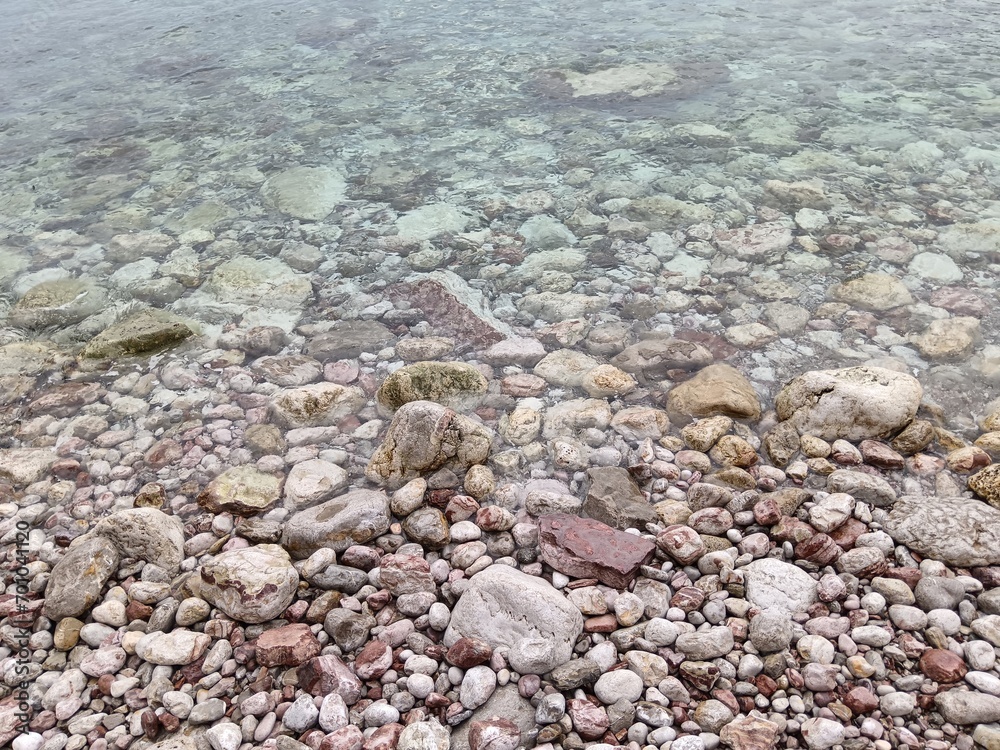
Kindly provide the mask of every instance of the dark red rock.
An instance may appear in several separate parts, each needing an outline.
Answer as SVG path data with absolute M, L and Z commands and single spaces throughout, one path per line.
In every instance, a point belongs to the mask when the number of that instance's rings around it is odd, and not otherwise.
M 842 702 L 856 714 L 861 715 L 869 713 L 875 710 L 879 707 L 879 698 L 870 690 L 861 686 L 857 686 L 848 691 L 844 697 Z
M 919 665 L 921 672 L 929 678 L 938 682 L 948 684 L 961 681 L 965 676 L 967 669 L 963 659 L 955 653 L 945 649 L 929 649 L 920 656 Z
M 466 637 L 460 637 L 447 651 L 445 657 L 447 662 L 462 669 L 466 669 L 489 662 L 492 655 L 492 648 L 486 643 L 477 639 Z
M 265 631 L 259 637 L 256 642 L 256 659 L 259 664 L 266 667 L 279 666 L 296 666 L 318 655 L 322 649 L 320 644 L 308 625 L 304 623 L 297 623 Z
M 705 593 L 696 587 L 690 586 L 686 586 L 679 589 L 670 600 L 670 606 L 679 608 L 689 613 L 700 608 L 706 597 Z
M 796 545 L 794 549 L 795 558 L 811 561 L 819 565 L 829 565 L 841 555 L 843 550 L 829 535 L 820 533 Z
M 357 727 L 353 725 L 348 725 L 326 735 L 320 745 L 319 750 L 361 750 L 364 743 L 364 736 L 361 730 Z
M 140 716 L 140 721 L 143 732 L 147 739 L 151 740 L 155 740 L 161 729 L 160 721 L 153 709 L 146 709 Z
M 153 469 L 159 469 L 179 460 L 184 456 L 184 447 L 176 441 L 170 438 L 164 438 L 153 445 L 146 453 L 144 457 L 145 462 Z
M 972 568 L 970 572 L 971 576 L 983 583 L 985 588 L 990 589 L 1000 587 L 1000 567 L 991 566 L 989 567 L 980 567 Z
M 567 702 L 567 712 L 571 719 L 575 730 L 583 739 L 594 740 L 601 737 L 608 728 L 610 723 L 608 715 L 604 708 L 596 705 L 585 699 L 572 699 Z
M 912 590 L 918 581 L 922 578 L 922 574 L 918 568 L 890 567 L 882 574 L 882 577 L 891 578 L 904 581 Z
M 395 750 L 398 744 L 399 737 L 405 727 L 401 724 L 395 723 L 391 723 L 378 728 L 363 743 L 363 750 Z
M 615 614 L 606 614 L 604 615 L 596 616 L 585 619 L 584 624 L 584 632 L 593 633 L 610 633 L 615 631 L 619 628 Z
M 367 572 L 380 565 L 380 556 L 378 550 L 362 545 L 353 545 L 345 550 L 339 557 L 339 561 L 341 565 L 357 568 Z
M 861 534 L 869 532 L 867 526 L 862 522 L 854 518 L 848 518 L 842 525 L 829 533 L 830 538 L 834 540 L 844 551 L 853 548 L 858 538 Z
M 340 658 L 332 654 L 328 654 L 311 658 L 299 667 L 297 671 L 299 686 L 307 692 L 315 696 L 326 695 L 332 692 L 338 692 L 348 705 L 353 705 L 360 697 L 362 693 L 362 683 Z
M 791 541 L 794 545 L 808 540 L 817 533 L 814 528 L 808 524 L 793 517 L 787 516 L 783 516 L 770 528 L 770 534 L 773 539 L 777 541 Z
M 625 589 L 634 578 L 640 566 L 649 562 L 655 554 L 656 545 L 647 539 L 620 531 L 593 519 L 584 519 L 566 514 L 554 514 L 539 518 L 539 541 L 543 561 L 558 571 L 573 577 L 594 577 L 606 585 L 620 589 Z

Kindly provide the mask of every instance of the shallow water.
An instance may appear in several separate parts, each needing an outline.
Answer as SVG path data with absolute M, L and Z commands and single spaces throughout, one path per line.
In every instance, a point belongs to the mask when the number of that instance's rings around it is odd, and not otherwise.
M 322 250 L 323 262 L 314 273 L 318 305 L 275 318 L 284 326 L 360 313 L 350 302 L 362 290 L 366 308 L 382 301 L 384 282 L 442 267 L 456 270 L 484 292 L 498 316 L 529 328 L 548 324 L 522 309 L 523 295 L 536 291 L 579 292 L 605 300 L 591 320 L 620 320 L 669 332 L 684 328 L 728 336 L 736 361 L 765 393 L 804 369 L 893 357 L 922 376 L 927 392 L 962 428 L 970 426 L 997 376 L 995 262 L 1000 253 L 1000 152 L 996 148 L 1000 93 L 991 75 L 1000 20 L 991 2 L 921 3 L 786 3 L 356 2 L 321 9 L 310 3 L 192 3 L 171 9 L 132 2 L 17 2 L 7 6 L 0 34 L 0 166 L 0 241 L 28 263 L 10 262 L 0 281 L 15 300 L 39 271 L 105 279 L 125 265 L 104 255 L 102 245 L 121 232 L 160 231 L 195 249 L 204 274 L 232 255 L 273 256 L 285 240 L 303 240 Z M 587 262 L 553 277 L 511 279 L 521 258 L 544 247 L 517 235 L 532 213 L 566 222 L 582 207 L 604 220 L 618 214 L 663 234 L 660 242 L 624 233 L 608 244 L 606 228 L 572 230 Z M 296 166 L 330 166 L 346 178 L 346 195 L 325 218 L 299 223 L 261 198 L 263 180 Z M 375 239 L 395 234 L 398 215 L 441 201 L 468 213 L 465 229 L 435 235 L 418 256 L 387 255 Z M 972 291 L 981 302 L 971 342 L 941 358 L 919 351 L 912 342 L 932 320 L 963 314 L 932 297 L 942 286 Z M 871 271 L 895 276 L 913 293 L 913 304 L 868 314 L 821 309 L 835 284 Z M 796 235 L 790 248 L 741 260 L 716 251 L 712 230 L 783 220 Z M 765 180 L 818 180 L 828 200 L 821 217 L 803 217 L 762 190 Z M 202 310 L 195 284 L 139 297 L 201 320 L 209 333 L 239 322 L 239 313 Z M 777 331 L 765 308 L 778 300 L 807 310 L 808 325 Z M 125 305 L 142 284 L 167 276 L 154 270 L 110 283 L 112 301 Z M 683 201 L 652 219 L 634 203 L 653 194 Z M 653 71 L 653 89 L 613 90 L 627 71 Z M 748 342 L 729 329 L 759 320 L 773 330 Z M 602 96 L 574 96 L 573 79 L 611 86 Z M 53 335 L 64 346 L 93 336 L 94 326 Z M 943 243 L 939 234 L 986 220 L 968 236 Z M 831 250 L 823 241 L 829 234 L 852 237 L 852 248 Z M 691 307 L 659 302 L 669 289 L 689 296 Z M 877 241 L 912 243 L 899 252 L 877 250 Z M 583 77 L 610 69 L 603 83 Z M 917 252 L 935 256 L 914 267 Z

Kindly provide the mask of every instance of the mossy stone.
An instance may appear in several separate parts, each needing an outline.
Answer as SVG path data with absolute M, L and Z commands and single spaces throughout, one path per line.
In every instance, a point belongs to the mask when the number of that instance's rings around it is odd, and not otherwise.
M 376 395 L 377 402 L 388 410 L 395 411 L 405 404 L 415 401 L 431 401 L 455 408 L 470 407 L 482 393 L 486 392 L 488 384 L 484 375 L 473 366 L 460 362 L 417 362 L 403 367 L 391 374 L 383 383 Z

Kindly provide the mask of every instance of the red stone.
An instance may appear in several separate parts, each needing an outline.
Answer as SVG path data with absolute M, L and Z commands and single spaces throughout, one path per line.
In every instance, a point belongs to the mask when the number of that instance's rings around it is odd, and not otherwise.
M 449 663 L 462 669 L 467 669 L 488 662 L 492 656 L 492 648 L 486 643 L 477 639 L 466 637 L 460 637 L 446 652 L 445 658 Z
M 820 565 L 829 565 L 839 557 L 843 550 L 829 535 L 820 533 L 796 545 L 794 549 L 794 554 L 796 558 L 810 561 Z
M 817 533 L 813 527 L 806 523 L 790 516 L 782 516 L 775 525 L 771 527 L 770 532 L 772 539 L 779 541 L 791 541 L 794 545 L 808 540 Z
M 930 301 L 931 305 L 942 308 L 956 315 L 965 316 L 984 317 L 990 310 L 989 304 L 982 298 L 969 290 L 956 287 L 942 287 L 931 294 Z
M 299 686 L 307 692 L 315 696 L 326 695 L 332 692 L 338 692 L 348 705 L 352 705 L 358 701 L 362 692 L 362 683 L 340 658 L 331 654 L 311 658 L 300 666 L 297 671 Z
M 573 577 L 594 577 L 606 585 L 620 589 L 625 589 L 634 578 L 640 566 L 649 562 L 655 553 L 656 544 L 639 536 L 619 531 L 598 521 L 564 514 L 554 514 L 539 518 L 539 541 L 543 561 L 558 571 Z
M 572 721 L 574 728 L 583 739 L 594 740 L 601 737 L 608 728 L 610 723 L 608 715 L 604 708 L 596 705 L 585 699 L 572 699 L 567 702 L 567 711 Z
M 610 633 L 618 630 L 618 623 L 615 614 L 607 614 L 588 618 L 584 622 L 584 632 L 597 633 Z
M 670 606 L 679 608 L 686 612 L 691 612 L 700 608 L 706 597 L 705 593 L 696 587 L 690 586 L 686 586 L 679 589 L 670 600 Z
M 426 278 L 419 281 L 396 284 L 389 288 L 388 295 L 393 302 L 406 301 L 411 307 L 421 311 L 429 323 L 438 330 L 449 334 L 472 347 L 482 347 L 497 343 L 507 338 L 507 334 L 499 329 L 439 280 L 431 278 Z M 457 293 L 462 291 L 456 288 Z
M 391 723 L 380 727 L 363 742 L 363 750 L 395 750 L 398 744 L 399 737 L 404 729 L 403 725 L 396 723 Z
M 483 721 L 475 721 L 471 722 L 468 738 L 470 750 L 514 750 L 519 744 L 521 733 L 517 725 L 507 719 L 495 716 Z
M 891 578 L 904 581 L 912 590 L 918 581 L 922 578 L 922 574 L 918 568 L 899 567 L 899 568 L 889 567 L 882 575 L 882 577 Z
M 263 667 L 284 666 L 296 666 L 318 655 L 322 650 L 319 642 L 308 625 L 303 623 L 297 623 L 265 631 L 257 638 L 255 655 L 258 663 Z
M 320 745 L 319 750 L 361 750 L 364 743 L 364 736 L 361 730 L 357 727 L 353 725 L 348 725 L 326 735 Z
M 967 671 L 964 661 L 960 656 L 948 650 L 942 649 L 929 649 L 920 656 L 919 663 L 920 670 L 929 678 L 940 683 L 954 683 L 963 679 Z
M 24 412 L 24 416 L 29 418 L 45 414 L 63 418 L 76 415 L 82 406 L 92 404 L 107 394 L 106 390 L 96 383 L 78 382 L 71 382 L 58 385 L 50 389 L 29 403 Z
M 358 655 L 355 661 L 355 673 L 361 680 L 368 680 L 380 677 L 392 666 L 392 650 L 388 644 L 376 639 L 368 642 Z
M 843 703 L 855 713 L 859 715 L 869 713 L 875 710 L 879 707 L 879 699 L 872 691 L 864 687 L 859 686 L 851 689 L 843 698 Z

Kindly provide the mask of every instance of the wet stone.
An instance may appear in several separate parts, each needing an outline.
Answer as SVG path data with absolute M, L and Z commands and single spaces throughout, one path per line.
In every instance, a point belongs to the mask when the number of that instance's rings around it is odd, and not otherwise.
M 561 514 L 540 517 L 539 522 L 540 545 L 543 560 L 557 570 L 566 574 L 580 578 L 596 578 L 607 585 L 620 589 L 626 588 L 634 578 L 640 566 L 649 562 L 655 551 L 655 545 L 646 539 L 618 531 L 597 521 Z

